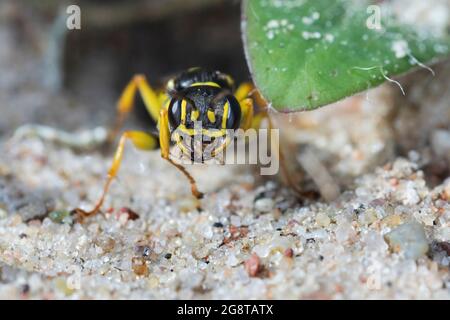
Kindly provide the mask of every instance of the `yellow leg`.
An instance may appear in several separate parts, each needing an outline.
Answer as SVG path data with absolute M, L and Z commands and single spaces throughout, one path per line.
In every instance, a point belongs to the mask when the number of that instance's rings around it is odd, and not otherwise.
M 268 113 L 267 108 L 254 116 L 254 110 L 253 99 L 249 97 L 255 89 L 251 83 L 242 83 L 236 91 L 235 95 L 241 105 L 242 115 L 242 128 L 245 130 L 250 128 L 259 129 L 262 121 L 265 118 L 267 118 L 269 123 L 269 133 L 270 135 L 270 130 L 274 128 L 273 123 Z M 283 152 L 279 144 L 275 145 L 272 145 L 272 148 L 279 150 L 279 156 L 282 174 L 283 178 L 287 181 L 291 188 L 295 190 L 299 195 L 303 195 L 303 192 L 292 179 L 288 171 Z M 257 96 L 256 98 L 261 98 Z
M 254 89 L 254 87 L 252 83 L 248 82 L 244 82 L 238 87 L 234 95 L 238 101 L 241 101 L 249 97 Z
M 118 114 L 115 126 L 110 137 L 114 138 L 120 130 L 126 117 L 133 108 L 136 91 L 138 90 L 144 102 L 146 108 L 151 117 L 157 122 L 162 104 L 161 105 L 162 96 L 157 94 L 151 87 L 146 79 L 144 75 L 135 75 L 125 88 L 118 102 L 117 107 Z
M 255 105 L 262 106 L 267 105 L 267 103 L 253 84 L 248 82 L 243 82 L 237 89 L 235 93 L 235 97 L 240 101 L 244 99 L 249 98 L 251 97 Z
M 250 98 L 246 98 L 240 102 L 242 113 L 242 122 L 241 127 L 245 130 L 246 130 L 252 127 L 253 116 L 254 114 L 253 104 L 253 100 Z
M 163 108 L 160 112 L 159 130 L 160 136 L 160 142 L 161 156 L 170 163 L 183 173 L 189 181 L 191 186 L 191 191 L 194 197 L 198 199 L 203 198 L 203 193 L 198 190 L 195 179 L 191 176 L 183 166 L 174 162 L 170 157 L 169 150 L 170 152 L 170 133 L 169 128 L 168 115 L 167 110 Z
M 255 114 L 254 105 L 266 105 L 266 102 L 262 98 L 257 90 L 252 83 L 244 82 L 238 88 L 235 93 L 235 96 L 240 103 L 243 114 L 243 129 L 253 128 L 258 129 L 262 120 L 268 116 L 266 110 L 260 111 Z
M 260 128 L 262 120 L 267 117 L 267 114 L 265 112 L 261 112 L 254 116 L 253 117 L 251 123 L 251 128 L 255 128 L 256 129 Z
M 108 172 L 108 176 L 103 189 L 103 192 L 100 198 L 97 202 L 93 210 L 89 211 L 85 211 L 77 208 L 73 211 L 82 219 L 86 217 L 94 215 L 99 212 L 104 201 L 105 197 L 108 192 L 111 183 L 113 179 L 117 176 L 123 156 L 125 144 L 127 140 L 131 140 L 134 146 L 139 149 L 144 150 L 151 150 L 157 148 L 157 140 L 152 136 L 140 131 L 125 131 L 122 135 L 115 153 L 112 164 Z
M 269 115 L 267 109 L 261 112 L 254 116 L 253 113 L 253 101 L 250 97 L 241 101 L 241 107 L 243 115 L 242 120 L 242 128 L 245 130 L 249 128 L 259 129 L 261 122 L 264 118 L 267 118 L 269 126 L 269 136 L 270 134 L 270 130 L 274 128 L 273 122 Z M 303 197 L 306 193 L 303 192 L 293 180 L 290 174 L 286 164 L 284 155 L 280 145 L 278 144 L 271 144 L 272 151 L 274 149 L 279 150 L 279 154 L 278 154 L 280 162 L 282 176 L 292 189 L 299 195 Z M 269 137 L 271 142 L 273 140 Z
M 169 96 L 165 91 L 162 91 L 158 93 L 159 106 L 160 104 L 161 108 L 166 107 L 167 107 L 170 101 L 170 97 Z M 159 114 L 158 115 L 159 117 Z

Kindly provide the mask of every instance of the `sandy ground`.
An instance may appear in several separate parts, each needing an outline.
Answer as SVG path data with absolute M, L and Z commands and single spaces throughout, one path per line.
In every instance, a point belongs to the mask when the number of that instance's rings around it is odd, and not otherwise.
M 2 146 L 0 193 L 0 298 L 92 298 L 96 299 L 251 298 L 271 299 L 412 298 L 449 299 L 450 179 L 444 180 L 432 188 L 426 184 L 423 170 L 423 153 L 414 151 L 406 158 L 393 156 L 386 111 L 379 117 L 372 116 L 396 100 L 389 98 L 395 88 L 385 86 L 370 92 L 370 101 L 363 95 L 347 100 L 334 108 L 342 115 L 339 121 L 324 121 L 317 127 L 314 120 L 330 117 L 332 112 L 326 109 L 290 121 L 303 123 L 302 133 L 316 140 L 315 155 L 325 165 L 330 157 L 335 163 L 327 168 L 341 191 L 335 201 L 311 200 L 299 203 L 292 193 L 274 180 L 265 182 L 255 178 L 255 171 L 245 166 L 195 166 L 190 168 L 202 190 L 207 192 L 202 211 L 197 210 L 184 177 L 160 158 L 158 152 L 139 152 L 129 147 L 118 179 L 113 185 L 101 214 L 81 224 L 74 221 L 67 211 L 79 206 L 89 209 L 98 196 L 111 157 L 97 152 L 75 153 L 72 149 L 33 137 L 5 141 Z M 332 129 L 360 119 L 364 126 L 354 126 L 337 137 Z M 351 137 L 366 132 L 366 138 L 354 144 Z

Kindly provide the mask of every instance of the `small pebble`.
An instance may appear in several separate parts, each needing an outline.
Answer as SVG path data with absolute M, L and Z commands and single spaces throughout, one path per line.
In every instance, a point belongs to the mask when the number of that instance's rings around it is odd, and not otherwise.
M 54 223 L 60 223 L 60 224 L 66 221 L 67 221 L 66 218 L 70 217 L 70 212 L 65 210 L 60 210 L 56 211 L 52 211 L 48 216 Z
M 146 246 L 146 247 L 143 248 L 142 255 L 144 257 L 149 257 L 151 253 L 151 249 L 150 248 Z
M 257 211 L 264 213 L 270 212 L 274 207 L 274 202 L 272 199 L 268 198 L 262 198 L 255 201 L 254 206 Z
M 351 238 L 355 235 L 355 232 L 352 226 L 349 222 L 344 221 L 340 223 L 336 229 L 335 234 L 336 236 L 336 240 L 341 243 L 345 242 Z
M 135 220 L 139 219 L 140 216 L 134 211 L 127 207 L 124 207 L 119 210 L 120 214 L 125 213 L 128 215 L 128 219 L 131 220 Z
M 251 257 L 245 261 L 244 265 L 245 269 L 250 277 L 256 277 L 260 271 L 261 269 L 261 263 L 260 259 L 257 254 L 253 253 Z
M 287 258 L 292 258 L 294 254 L 294 252 L 292 248 L 287 248 L 284 252 L 284 256 L 289 257 Z
M 402 220 L 400 216 L 396 214 L 388 216 L 381 221 L 387 226 L 393 228 L 391 227 L 395 227 L 401 224 Z
M 152 249 L 147 245 L 143 243 L 141 243 L 137 242 L 139 243 L 135 246 L 134 250 L 137 255 L 142 257 L 146 259 L 149 259 L 151 254 L 152 254 Z
M 154 276 L 150 276 L 148 280 L 148 284 L 150 288 L 155 288 L 159 285 L 159 281 L 158 277 Z
M 217 222 L 213 224 L 213 227 L 218 228 L 223 228 L 223 224 L 221 222 Z
M 331 221 L 327 214 L 320 212 L 316 217 L 316 221 L 317 225 L 318 225 L 322 227 L 327 227 L 329 225 Z
M 421 199 L 416 189 L 415 190 L 415 185 L 413 181 L 407 181 L 402 187 L 400 191 L 402 196 L 402 201 L 404 205 L 413 205 L 419 203 Z
M 424 228 L 421 224 L 415 221 L 411 221 L 403 224 L 397 227 L 393 230 L 385 235 L 385 239 L 389 245 L 390 249 L 394 252 L 404 252 L 405 257 L 408 259 L 417 259 L 423 256 L 427 253 L 429 247 Z
M 149 272 L 148 267 L 144 258 L 140 257 L 133 257 L 132 260 L 132 269 L 135 274 L 139 276 L 147 276 Z
M 105 237 L 102 236 L 95 241 L 96 245 L 97 245 L 102 248 L 103 252 L 106 253 L 111 253 L 114 248 L 116 244 L 115 240 L 112 238 L 107 236 Z

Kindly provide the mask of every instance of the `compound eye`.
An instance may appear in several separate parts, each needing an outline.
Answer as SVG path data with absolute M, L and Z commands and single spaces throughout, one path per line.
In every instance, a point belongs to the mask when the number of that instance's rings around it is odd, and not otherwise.
M 229 129 L 234 129 L 234 130 L 238 129 L 240 125 L 241 113 L 241 108 L 239 103 L 235 97 L 231 95 L 230 95 L 226 97 L 225 107 L 228 103 L 228 112 L 226 122 L 226 128 Z
M 168 116 L 170 125 L 174 128 L 178 127 L 181 123 L 182 104 L 182 100 L 173 99 L 170 104 L 169 109 Z

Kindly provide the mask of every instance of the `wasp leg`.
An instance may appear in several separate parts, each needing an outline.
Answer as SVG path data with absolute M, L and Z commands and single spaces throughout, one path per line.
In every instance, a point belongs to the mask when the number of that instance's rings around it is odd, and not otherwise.
M 254 114 L 253 101 L 251 98 L 247 98 L 239 102 L 240 103 L 242 112 L 242 123 L 241 127 L 245 130 L 246 130 L 252 127 L 253 116 Z
M 253 84 L 249 82 L 245 82 L 241 84 L 240 84 L 234 94 L 236 98 L 239 102 L 247 98 L 251 95 L 252 91 L 256 89 L 255 88 Z
M 163 158 L 169 162 L 184 174 L 189 181 L 191 186 L 191 191 L 194 197 L 198 199 L 203 198 L 203 193 L 198 190 L 195 179 L 191 176 L 183 166 L 174 162 L 170 157 L 169 150 L 170 152 L 170 135 L 167 110 L 163 108 L 160 112 L 159 131 L 161 155 Z
M 234 94 L 238 101 L 241 101 L 247 98 L 252 98 L 254 104 L 258 106 L 267 106 L 267 103 L 260 93 L 255 87 L 252 83 L 247 82 L 243 82 L 237 89 Z
M 157 122 L 162 104 L 161 105 L 162 97 L 155 92 L 149 84 L 144 75 L 135 75 L 125 88 L 117 104 L 117 109 L 118 113 L 116 123 L 110 136 L 110 141 L 117 135 L 121 128 L 126 117 L 133 108 L 136 91 L 138 90 L 144 102 L 146 108 L 151 117 Z
M 244 82 L 239 86 L 234 95 L 241 105 L 241 109 L 243 114 L 242 119 L 244 124 L 242 128 L 246 129 L 250 128 L 259 129 L 262 120 L 267 117 L 267 107 L 262 109 L 255 113 L 255 109 L 254 105 L 261 106 L 267 106 L 267 102 L 263 99 L 259 92 L 252 83 Z
M 262 120 L 267 117 L 265 113 L 259 113 L 253 117 L 251 124 L 251 128 L 259 129 L 261 125 Z
M 130 139 L 135 147 L 141 150 L 151 150 L 157 148 L 157 140 L 152 136 L 146 133 L 139 131 L 125 131 L 122 135 L 115 153 L 112 164 L 108 172 L 107 180 L 105 182 L 102 194 L 100 198 L 97 202 L 93 210 L 89 211 L 85 211 L 78 208 L 74 210 L 74 213 L 78 214 L 81 219 L 97 214 L 100 210 L 105 198 L 107 194 L 111 183 L 116 176 L 119 170 L 123 156 L 125 144 Z
M 313 193 L 303 191 L 293 179 L 293 175 L 289 171 L 283 151 L 279 143 L 277 142 L 272 142 L 272 139 L 270 139 L 271 143 L 271 148 L 278 150 L 278 154 L 280 162 L 281 173 L 283 178 L 288 184 L 295 192 L 301 198 L 311 198 Z M 274 129 L 273 121 L 267 111 L 266 113 L 266 117 L 268 121 L 269 129 L 269 139 L 270 137 L 270 133 L 272 129 Z

